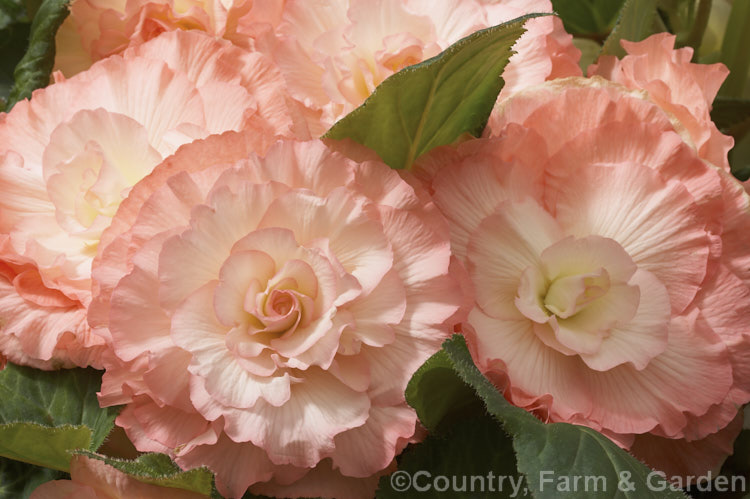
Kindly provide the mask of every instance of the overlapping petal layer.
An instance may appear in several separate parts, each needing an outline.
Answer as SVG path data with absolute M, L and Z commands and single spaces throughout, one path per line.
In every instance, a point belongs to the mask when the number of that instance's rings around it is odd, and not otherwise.
M 676 36 L 666 33 L 659 33 L 637 43 L 622 40 L 622 45 L 628 54 L 620 60 L 613 56 L 602 57 L 588 69 L 589 75 L 598 75 L 633 89 L 642 89 L 647 91 L 650 99 L 672 115 L 678 123 L 678 127 L 685 132 L 687 141 L 695 147 L 700 157 L 729 171 L 727 154 L 734 144 L 732 137 L 721 134 L 710 118 L 711 105 L 729 71 L 722 63 L 709 65 L 692 63 L 693 50 L 690 46 L 674 50 Z
M 282 72 L 292 95 L 307 106 L 314 113 L 311 127 L 322 133 L 336 121 L 361 104 L 384 79 L 404 67 L 421 62 L 437 54 L 462 38 L 478 30 L 499 24 L 532 12 L 551 12 L 551 3 L 545 0 L 526 2 L 507 1 L 449 0 L 438 2 L 419 0 L 290 0 L 285 4 L 275 36 L 264 40 L 264 50 L 269 50 Z M 505 83 L 501 99 L 526 86 L 541 83 L 546 79 L 581 74 L 577 63 L 580 53 L 572 44 L 572 38 L 564 31 L 558 18 L 551 16 L 531 20 L 526 23 L 527 31 L 514 47 L 516 51 L 503 75 Z
M 278 23 L 284 0 L 79 0 L 71 4 L 71 13 L 57 33 L 55 69 L 69 77 L 87 69 L 95 62 L 151 40 L 166 32 L 181 30 L 198 30 L 206 32 L 212 38 L 224 38 L 244 48 L 252 46 L 254 36 Z
M 0 124 L 0 260 L 4 268 L 0 281 L 0 308 L 4 317 L 0 334 L 0 347 L 11 361 L 46 368 L 88 364 L 102 366 L 97 358 L 106 339 L 94 337 L 83 319 L 91 297 L 91 267 L 101 236 L 133 186 L 179 146 L 214 133 L 247 128 L 264 130 L 272 134 L 305 136 L 304 124 L 296 126 L 286 105 L 281 76 L 266 58 L 196 32 L 173 32 L 96 64 L 88 71 L 35 92 L 32 100 L 19 102 Z M 99 353 L 75 352 L 95 348 Z
M 750 305 L 750 291 L 744 269 L 735 264 L 748 250 L 733 227 L 750 223 L 747 194 L 725 170 L 706 161 L 675 125 L 674 118 L 645 94 L 595 77 L 562 79 L 522 91 L 497 108 L 492 119 L 492 137 L 436 152 L 422 160 L 420 174 L 433 189 L 435 202 L 449 220 L 453 252 L 467 267 L 476 292 L 475 303 L 464 329 L 477 365 L 506 389 L 505 396 L 519 406 L 542 412 L 551 420 L 588 425 L 609 435 L 669 474 L 701 474 L 721 463 L 737 430 L 721 430 L 735 419 L 739 407 L 750 399 L 745 363 L 748 349 L 746 320 L 737 315 Z M 710 450 L 704 460 L 667 459 L 677 448 Z
M 217 474 L 217 486 L 226 496 L 239 497 L 249 488 L 278 496 L 320 490 L 323 495 L 367 496 L 415 432 L 416 414 L 405 403 L 403 393 L 410 376 L 446 339 L 463 298 L 452 267 L 446 225 L 432 205 L 392 170 L 378 162 L 355 163 L 318 142 L 256 143 L 262 157 L 250 151 L 256 130 L 211 137 L 183 148 L 135 187 L 102 239 L 107 240 L 93 269 L 98 291 L 90 308 L 90 324 L 112 338 L 113 355 L 107 359 L 101 402 L 128 404 L 117 420 L 139 449 L 169 452 L 183 468 L 206 465 Z M 226 465 L 229 453 L 248 466 Z M 398 196 L 381 188 L 389 185 Z M 158 216 L 168 208 L 170 217 Z

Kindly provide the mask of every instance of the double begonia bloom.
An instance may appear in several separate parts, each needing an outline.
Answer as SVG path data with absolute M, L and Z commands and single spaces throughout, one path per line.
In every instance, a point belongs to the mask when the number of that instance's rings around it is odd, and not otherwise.
M 227 497 L 239 497 L 246 491 L 288 497 L 308 496 L 365 497 L 372 496 L 379 478 L 417 431 L 417 416 L 404 400 L 404 389 L 413 372 L 437 349 L 449 334 L 463 298 L 452 266 L 447 226 L 424 191 L 407 183 L 394 171 L 378 161 L 354 162 L 319 142 L 281 141 L 271 145 L 255 132 L 228 133 L 186 145 L 131 191 L 107 233 L 93 270 L 99 291 L 90 308 L 90 324 L 109 331 L 115 356 L 107 360 L 100 401 L 104 405 L 127 404 L 116 420 L 139 450 L 168 452 L 183 469 L 205 465 L 216 474 L 217 487 Z
M 499 24 L 533 12 L 552 12 L 551 3 L 546 0 L 523 1 L 507 0 L 340 0 L 287 0 L 274 38 L 267 41 L 263 50 L 269 50 L 283 73 L 292 95 L 318 115 L 320 133 L 361 104 L 383 80 L 406 66 L 416 64 L 436 55 L 452 44 L 478 30 Z M 565 32 L 559 19 L 553 16 L 531 19 L 525 25 L 527 31 L 514 46 L 515 52 L 503 75 L 505 86 L 500 98 L 528 85 L 540 83 L 549 78 L 580 75 L 578 64 L 580 53 L 572 44 L 572 37 Z
M 453 253 L 466 265 L 475 289 L 475 304 L 463 329 L 477 365 L 503 390 L 508 400 L 550 421 L 583 424 L 600 431 L 653 466 L 672 475 L 698 475 L 717 467 L 730 452 L 742 421 L 737 409 L 750 400 L 750 234 L 750 198 L 730 173 L 701 159 L 694 148 L 674 128 L 672 118 L 645 95 L 597 77 L 560 79 L 521 92 L 496 109 L 494 137 L 465 142 L 453 154 L 450 166 L 439 169 L 432 182 L 434 201 L 449 220 Z
M 672 116 L 678 130 L 683 131 L 686 141 L 695 147 L 700 157 L 729 171 L 727 155 L 734 143 L 732 137 L 721 134 L 710 117 L 711 105 L 729 71 L 722 63 L 709 65 L 692 63 L 693 49 L 689 47 L 674 49 L 676 36 L 666 33 L 658 33 L 640 42 L 621 41 L 622 46 L 628 54 L 620 60 L 614 56 L 604 56 L 588 69 L 589 75 L 598 75 L 632 89 L 642 89 L 648 91 L 648 97 Z
M 286 104 L 281 77 L 262 55 L 249 53 L 230 44 L 198 33 L 174 32 L 94 65 L 89 71 L 34 92 L 33 99 L 19 102 L 10 113 L 0 115 L 0 321 L 0 349 L 10 361 L 42 368 L 96 365 L 104 340 L 91 334 L 84 314 L 91 297 L 91 264 L 98 248 L 99 239 L 131 187 L 182 144 L 207 135 L 249 126 L 279 133 L 293 134 L 290 114 L 282 112 Z
M 160 486 L 142 482 L 97 459 L 76 454 L 71 460 L 70 467 L 71 480 L 55 480 L 44 483 L 35 489 L 29 499 L 178 499 L 206 499 L 205 495 L 181 489 Z
M 95 62 L 150 40 L 165 32 L 180 30 L 200 30 L 213 37 L 226 39 L 244 48 L 248 48 L 253 45 L 253 37 L 277 23 L 285 0 L 74 0 L 70 8 L 70 14 L 57 33 L 55 69 L 69 77 L 87 69 Z
M 310 126 L 315 136 L 324 133 L 331 125 L 361 104 L 383 80 L 404 67 L 418 63 L 436 55 L 453 43 L 478 30 L 499 24 L 530 13 L 548 13 L 552 11 L 550 0 L 448 0 L 437 2 L 421 0 L 122 0 L 114 3 L 109 0 L 78 0 L 72 3 L 71 15 L 58 32 L 56 68 L 69 76 L 89 67 L 91 63 L 144 42 L 165 31 L 182 30 L 202 30 L 213 36 L 226 38 L 241 47 L 262 51 L 271 56 L 281 70 L 293 97 L 306 104 Z M 505 86 L 500 99 L 523 87 L 557 77 L 581 75 L 578 61 L 580 55 L 558 17 L 549 16 L 530 20 L 525 25 L 527 31 L 514 46 L 515 52 L 504 73 Z

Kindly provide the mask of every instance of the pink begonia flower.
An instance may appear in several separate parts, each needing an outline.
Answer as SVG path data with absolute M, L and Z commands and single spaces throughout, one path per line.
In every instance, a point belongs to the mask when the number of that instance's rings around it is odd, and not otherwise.
M 70 470 L 71 480 L 56 480 L 45 483 L 39 486 L 32 492 L 30 499 L 207 499 L 205 495 L 186 490 L 155 485 L 142 482 L 97 459 L 76 455 L 71 460 Z
M 404 67 L 421 62 L 439 53 L 453 43 L 478 30 L 502 23 L 532 12 L 549 13 L 553 9 L 549 0 L 347 0 L 117 0 L 78 0 L 72 4 L 70 16 L 58 32 L 56 68 L 68 76 L 85 69 L 93 62 L 139 44 L 164 31 L 177 30 L 202 30 L 217 37 L 223 37 L 244 48 L 260 50 L 272 56 L 282 71 L 293 97 L 307 105 L 307 117 L 314 135 L 321 135 L 336 121 L 360 105 L 383 80 Z M 572 43 L 572 36 L 565 32 L 559 18 L 549 16 L 528 21 L 525 26 L 527 31 L 513 48 L 517 51 L 503 74 L 506 84 L 501 99 L 521 88 L 558 77 L 581 75 L 578 63 L 580 52 Z
M 239 497 L 250 487 L 251 492 L 278 496 L 372 497 L 380 476 L 392 469 L 394 458 L 418 433 L 416 413 L 404 402 L 404 389 L 413 372 L 437 350 L 451 331 L 463 299 L 451 260 L 447 225 L 424 192 L 378 161 L 355 162 L 317 142 L 282 141 L 271 144 L 256 132 L 230 132 L 186 145 L 133 188 L 107 232 L 93 271 L 98 291 L 88 312 L 91 325 L 111 336 L 114 355 L 106 359 L 100 404 L 126 404 L 117 421 L 139 450 L 166 452 L 184 469 L 207 465 L 216 475 L 217 487 L 224 496 Z
M 90 67 L 92 63 L 122 52 L 129 47 L 138 45 L 158 36 L 164 32 L 179 30 L 201 30 L 213 37 L 226 39 L 244 48 L 253 46 L 253 37 L 278 23 L 284 0 L 76 0 L 71 3 L 70 14 L 56 34 L 56 52 L 55 69 L 69 77 Z
M 694 51 L 690 46 L 674 50 L 675 35 L 661 32 L 637 43 L 625 41 L 620 42 L 628 54 L 619 61 L 616 56 L 604 56 L 588 68 L 589 75 L 599 75 L 629 88 L 647 90 L 649 98 L 673 116 L 677 129 L 686 131 L 686 141 L 695 147 L 700 157 L 729 171 L 727 155 L 734 143 L 733 138 L 720 133 L 710 117 L 711 105 L 729 71 L 722 63 L 709 65 L 690 63 Z
M 280 93 L 284 82 L 271 64 L 261 54 L 251 54 L 228 43 L 198 33 L 174 32 L 96 64 L 88 71 L 35 92 L 32 99 L 19 102 L 10 113 L 0 115 L 0 329 L 0 350 L 12 362 L 43 368 L 101 365 L 98 357 L 105 340 L 91 333 L 84 316 L 91 297 L 91 266 L 101 235 L 131 187 L 182 144 L 208 135 L 251 125 L 282 134 L 305 134 L 294 128 L 290 113 L 285 114 L 286 98 Z
M 674 127 L 671 117 L 641 92 L 596 77 L 559 79 L 518 93 L 496 109 L 494 137 L 465 142 L 449 154 L 450 168 L 432 162 L 434 201 L 449 220 L 453 253 L 465 264 L 475 288 L 475 305 L 463 327 L 475 362 L 513 403 L 549 421 L 582 424 L 600 431 L 654 466 L 672 475 L 697 475 L 717 467 L 732 450 L 732 443 L 742 425 L 738 409 L 750 399 L 750 197 L 728 172 L 701 159 Z
M 383 80 L 404 67 L 418 63 L 436 55 L 453 43 L 478 30 L 502 23 L 532 12 L 552 12 L 549 0 L 440 0 L 287 0 L 275 37 L 268 38 L 263 49 L 270 51 L 282 71 L 293 96 L 318 114 L 320 133 L 361 104 Z M 528 85 L 536 84 L 555 77 L 581 75 L 578 63 L 580 52 L 572 45 L 572 37 L 565 32 L 559 19 L 553 16 L 529 20 L 525 26 L 527 31 L 514 47 L 516 51 L 503 76 L 506 83 L 500 98 Z

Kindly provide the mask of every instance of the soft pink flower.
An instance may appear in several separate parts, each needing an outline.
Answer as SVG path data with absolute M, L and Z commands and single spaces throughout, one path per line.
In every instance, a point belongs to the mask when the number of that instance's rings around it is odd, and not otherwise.
M 463 328 L 476 362 L 514 404 L 532 410 L 547 420 L 581 424 L 593 427 L 669 474 L 700 474 L 721 464 L 739 430 L 738 408 L 750 400 L 750 235 L 750 197 L 727 171 L 702 160 L 675 129 L 669 115 L 639 92 L 596 78 L 568 78 L 546 83 L 516 95 L 497 110 L 495 137 L 466 142 L 452 152 L 450 168 L 433 161 L 435 202 L 449 220 L 453 253 L 466 265 L 475 289 L 475 306 Z
M 29 499 L 183 499 L 206 499 L 205 495 L 177 488 L 163 487 L 142 482 L 97 459 L 76 455 L 71 460 L 70 472 L 72 480 L 57 480 L 44 483 L 35 489 Z
M 277 23 L 285 0 L 76 0 L 71 5 L 70 14 L 57 33 L 55 69 L 62 71 L 68 77 L 87 69 L 92 63 L 123 51 L 127 48 L 141 44 L 165 32 L 179 30 L 201 30 L 212 37 L 223 38 L 245 48 L 250 47 L 255 34 L 271 28 Z
M 265 41 L 282 71 L 293 96 L 319 114 L 321 133 L 339 119 L 361 104 L 380 83 L 392 74 L 406 66 L 418 63 L 436 55 L 453 43 L 477 30 L 499 24 L 531 12 L 551 12 L 551 3 L 546 0 L 523 1 L 513 0 L 288 0 L 282 14 L 282 19 L 276 31 L 278 36 Z M 516 52 L 504 73 L 505 85 L 501 98 L 519 89 L 554 77 L 580 75 L 577 63 L 580 53 L 572 44 L 572 37 L 565 32 L 559 19 L 555 17 L 543 17 L 526 22 L 527 31 L 515 46 Z
M 446 223 L 423 193 L 379 161 L 353 162 L 320 142 L 282 141 L 269 146 L 256 132 L 231 133 L 186 145 L 134 188 L 103 238 L 107 240 L 93 269 L 99 291 L 90 308 L 90 323 L 111 333 L 114 355 L 107 360 L 100 400 L 103 405 L 127 404 L 117 420 L 139 450 L 167 452 L 185 469 L 205 465 L 216 473 L 218 490 L 229 497 L 239 497 L 250 487 L 253 492 L 285 496 L 371 497 L 380 475 L 389 471 L 395 457 L 415 435 L 417 418 L 402 394 L 411 375 L 439 346 L 448 335 L 462 298 L 452 267 Z
M 678 131 L 684 130 L 686 141 L 695 147 L 700 157 L 729 171 L 727 155 L 734 143 L 733 138 L 720 133 L 710 117 L 711 105 L 729 71 L 723 64 L 708 65 L 691 63 L 693 49 L 689 47 L 674 50 L 675 35 L 660 32 L 638 43 L 624 41 L 620 42 L 629 54 L 620 60 L 613 56 L 604 56 L 587 70 L 590 75 L 598 75 L 631 88 L 647 90 L 649 98 L 673 116 Z
M 105 340 L 91 335 L 84 319 L 91 296 L 90 266 L 97 251 L 100 237 L 132 186 L 184 143 L 215 133 L 251 126 L 282 134 L 305 133 L 302 128 L 295 128 L 282 90 L 283 82 L 271 64 L 260 54 L 251 54 L 228 43 L 197 33 L 174 32 L 94 65 L 90 70 L 35 92 L 32 99 L 19 102 L 9 114 L 0 115 L 0 337 L 0 348 L 10 361 L 43 368 L 100 365 L 88 348 L 99 349 Z

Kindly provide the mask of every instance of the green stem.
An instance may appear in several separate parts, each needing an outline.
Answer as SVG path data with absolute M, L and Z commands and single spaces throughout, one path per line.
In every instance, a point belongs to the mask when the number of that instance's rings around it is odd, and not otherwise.
M 697 54 L 698 50 L 701 45 L 706 28 L 707 28 L 712 6 L 712 0 L 700 0 L 695 18 L 694 19 L 692 28 L 686 40 L 686 45 L 692 47 L 694 50 L 694 54 Z
M 721 51 L 721 60 L 730 69 L 730 74 L 719 92 L 721 96 L 738 97 L 742 96 L 750 66 L 750 58 L 747 54 L 748 47 L 750 47 L 750 8 L 750 0 L 738 0 L 733 3 L 728 24 Z

